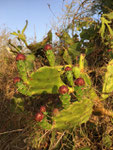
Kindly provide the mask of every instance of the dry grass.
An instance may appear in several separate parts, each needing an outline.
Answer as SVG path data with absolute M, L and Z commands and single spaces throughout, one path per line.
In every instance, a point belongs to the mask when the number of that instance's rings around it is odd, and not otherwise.
M 14 57 L 9 53 L 8 56 L 5 56 L 5 53 L 7 53 L 7 50 L 4 54 L 3 52 L 1 56 L 0 54 L 1 59 L 0 62 L 0 69 L 1 67 L 0 72 L 0 85 L 3 85 L 1 86 L 0 87 L 0 93 L 2 93 L 3 99 L 10 99 L 12 98 L 14 93 L 13 78 L 17 75 L 16 64 Z

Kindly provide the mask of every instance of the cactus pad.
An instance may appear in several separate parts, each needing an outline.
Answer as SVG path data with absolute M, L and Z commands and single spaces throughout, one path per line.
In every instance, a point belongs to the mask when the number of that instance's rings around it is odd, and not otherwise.
M 50 67 L 44 66 L 46 67 L 43 67 L 39 69 L 35 72 L 32 73 L 30 78 L 32 79 L 30 80 L 29 81 L 28 86 L 30 87 L 29 92 L 32 94 L 30 95 L 36 94 L 40 94 L 44 93 L 47 94 L 45 93 L 53 94 L 58 93 L 58 90 L 60 86 L 64 84 L 61 79 L 60 77 L 60 73 L 57 70 L 57 69 Z
M 101 95 L 103 99 L 105 99 L 109 97 L 111 92 L 113 92 L 113 60 L 112 60 L 108 63 L 107 68 L 107 72 L 105 74 L 103 86 L 102 93 L 104 94 Z
M 54 127 L 54 128 L 59 129 L 66 129 L 75 127 L 83 123 L 86 123 L 88 120 L 92 112 L 93 102 L 91 100 L 86 97 L 84 98 L 79 102 L 75 102 L 68 107 L 67 109 L 63 109 L 57 116 L 53 118 L 54 122 L 55 122 Z

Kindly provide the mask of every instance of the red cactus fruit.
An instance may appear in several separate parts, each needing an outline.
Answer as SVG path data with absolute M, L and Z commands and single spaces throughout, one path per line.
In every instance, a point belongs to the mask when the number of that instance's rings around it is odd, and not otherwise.
M 65 69 L 65 71 L 71 71 L 72 69 L 72 67 L 71 69 L 68 65 Z
M 16 84 L 16 83 L 21 81 L 21 78 L 20 77 L 16 77 L 13 79 L 13 83 Z
M 22 60 L 26 60 L 24 59 L 26 58 L 24 54 L 18 53 L 16 57 L 16 61 Z
M 45 106 L 41 106 L 40 108 L 40 112 L 43 112 L 41 113 L 46 112 L 46 107 Z
M 45 51 L 51 50 L 52 48 L 53 47 L 49 44 L 46 44 L 44 48 Z
M 108 49 L 107 52 L 111 52 L 112 50 L 113 49 Z
M 44 114 L 41 112 L 40 112 L 36 114 L 35 119 L 36 121 L 41 122 L 44 117 Z
M 59 88 L 59 92 L 60 94 L 64 94 L 68 93 L 69 90 L 67 86 L 63 85 Z
M 84 86 L 85 84 L 85 82 L 83 78 L 77 78 L 74 82 L 75 85 L 80 86 Z

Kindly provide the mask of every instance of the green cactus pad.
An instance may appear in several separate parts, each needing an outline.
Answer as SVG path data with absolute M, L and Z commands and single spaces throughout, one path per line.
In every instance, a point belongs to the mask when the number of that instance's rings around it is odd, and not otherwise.
M 26 56 L 25 64 L 26 66 L 26 70 L 28 74 L 28 75 L 32 72 L 34 68 L 34 64 L 35 56 L 32 54 L 30 54 Z
M 24 95 L 31 96 L 31 92 L 30 94 L 29 89 L 22 81 L 20 83 L 19 81 L 16 85 L 18 89 L 18 93 L 19 92 Z
M 63 56 L 64 61 L 68 64 L 72 64 L 72 59 L 67 50 L 65 50 Z
M 65 108 L 69 107 L 70 103 L 71 97 L 67 92 L 66 94 L 60 95 L 60 99 L 64 108 Z
M 55 123 L 53 128 L 60 129 L 67 129 L 75 127 L 83 123 L 86 123 L 87 122 L 89 118 L 92 113 L 93 102 L 89 99 L 86 97 L 84 98 L 79 102 L 75 102 L 68 107 L 67 109 L 63 109 L 56 117 L 53 117 L 53 119 Z
M 72 68 L 73 73 L 75 78 L 79 78 L 80 76 L 80 68 L 77 66 L 76 66 Z
M 104 94 L 101 95 L 103 99 L 105 99 L 109 97 L 111 92 L 113 92 L 113 60 L 112 60 L 108 63 L 107 68 L 107 72 L 105 74 L 103 86 L 102 93 Z
M 49 62 L 50 67 L 51 66 L 55 66 L 55 56 L 53 51 L 51 50 L 47 50 L 46 52 L 46 56 Z
M 65 74 L 67 78 L 69 85 L 72 86 L 74 85 L 73 76 L 73 75 L 72 71 L 67 71 Z
M 34 67 L 34 62 L 35 56 L 32 54 L 30 54 L 26 56 L 26 60 L 25 61 L 21 60 L 20 59 L 17 63 L 17 66 L 19 74 L 23 80 L 23 81 L 27 83 L 27 79 L 28 75 L 31 75 L 29 74 L 33 71 Z
M 52 67 L 44 66 L 46 67 L 43 67 L 39 69 L 35 72 L 32 73 L 30 78 L 32 79 L 28 81 L 30 82 L 28 84 L 29 88 L 29 92 L 31 93 L 31 95 L 37 94 L 41 94 L 45 93 L 46 95 L 46 93 L 53 94 L 58 93 L 58 90 L 60 86 L 64 84 L 60 77 L 60 73 L 57 71 L 58 70 Z
M 85 91 L 85 90 L 83 86 L 75 86 L 74 89 L 75 93 L 76 91 L 76 96 L 78 100 L 78 101 L 82 100 L 83 95 L 84 97 Z
M 21 60 L 20 59 L 17 63 L 17 65 L 18 71 L 20 76 L 24 82 L 27 82 L 27 73 L 25 61 Z

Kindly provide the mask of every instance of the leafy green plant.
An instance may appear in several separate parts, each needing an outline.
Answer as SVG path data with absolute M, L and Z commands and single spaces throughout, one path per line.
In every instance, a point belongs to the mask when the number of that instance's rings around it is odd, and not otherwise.
M 113 48 L 113 37 L 112 39 L 113 35 L 112 23 L 113 17 L 113 11 L 111 11 L 111 12 L 107 14 L 103 14 L 101 17 L 101 24 L 102 22 L 101 26 L 100 31 L 99 31 L 102 38 L 103 42 L 105 42 L 105 45 L 109 46 L 112 50 Z

